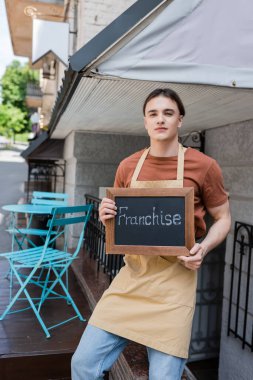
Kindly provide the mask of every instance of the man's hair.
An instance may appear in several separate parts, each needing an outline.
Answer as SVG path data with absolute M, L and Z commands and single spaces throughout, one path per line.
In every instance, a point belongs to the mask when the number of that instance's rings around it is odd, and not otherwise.
M 164 89 L 159 88 L 154 90 L 147 96 L 147 97 L 143 105 L 143 113 L 145 117 L 145 110 L 148 102 L 152 99 L 159 96 L 163 96 L 169 98 L 174 101 L 175 101 L 178 107 L 180 114 L 180 115 L 185 116 L 185 109 L 182 101 L 179 96 L 176 92 L 169 88 L 162 88 Z

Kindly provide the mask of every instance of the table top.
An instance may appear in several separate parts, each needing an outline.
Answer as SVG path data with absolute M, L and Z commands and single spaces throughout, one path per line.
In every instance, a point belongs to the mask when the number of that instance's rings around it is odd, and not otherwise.
M 19 213 L 38 214 L 50 214 L 55 206 L 51 205 L 42 205 L 24 204 L 14 204 L 10 205 L 6 205 L 2 206 L 2 209 L 11 212 Z

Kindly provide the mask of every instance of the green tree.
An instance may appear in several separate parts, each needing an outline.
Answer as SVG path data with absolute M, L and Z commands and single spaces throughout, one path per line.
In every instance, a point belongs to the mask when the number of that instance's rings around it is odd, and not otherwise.
M 0 104 L 0 135 L 3 135 L 10 138 L 10 137 L 15 136 L 16 133 L 23 132 L 26 126 L 26 113 L 19 108 L 15 107 L 11 105 Z
M 30 129 L 29 112 L 25 102 L 27 83 L 38 83 L 39 76 L 38 72 L 29 68 L 28 64 L 23 65 L 15 59 L 7 68 L 1 80 L 1 92 L 2 104 L 0 114 L 0 125 L 1 133 L 8 137 L 12 133 L 28 131 Z M 12 121 L 10 120 L 10 116 L 12 116 Z M 20 119 L 23 118 L 23 121 Z

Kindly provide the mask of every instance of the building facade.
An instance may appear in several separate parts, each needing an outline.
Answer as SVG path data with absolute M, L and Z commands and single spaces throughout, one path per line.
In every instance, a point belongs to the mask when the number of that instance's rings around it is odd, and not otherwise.
M 253 242 L 252 230 L 253 220 L 253 162 L 252 158 L 253 142 L 253 118 L 249 111 L 252 98 L 252 89 L 234 93 L 213 88 L 209 89 L 208 96 L 206 89 L 189 85 L 179 87 L 173 86 L 186 100 L 186 112 L 195 116 L 191 120 L 186 118 L 186 123 L 199 126 L 189 128 L 186 133 L 205 132 L 205 153 L 216 159 L 223 170 L 225 187 L 229 194 L 232 214 L 232 228 L 222 252 L 224 256 L 222 265 L 222 312 L 220 337 L 219 380 L 251 380 L 253 371 L 253 330 L 253 268 L 250 260 Z M 63 159 L 65 160 L 65 190 L 70 196 L 72 204 L 78 204 L 83 201 L 84 194 L 88 193 L 96 197 L 101 195 L 104 187 L 112 186 L 117 165 L 124 158 L 133 152 L 146 146 L 148 142 L 143 128 L 141 115 L 138 111 L 145 93 L 160 85 L 165 86 L 169 84 L 144 81 L 137 84 L 124 79 L 120 82 L 109 77 L 103 82 L 103 77 L 96 77 L 95 66 L 90 70 L 91 65 L 85 70 L 74 70 L 51 52 L 42 57 L 37 64 L 41 71 L 42 104 L 39 110 L 42 123 L 50 128 L 50 138 L 64 139 Z M 103 33 L 104 28 L 136 2 L 133 0 L 68 0 L 64 1 L 31 1 L 26 3 L 37 8 L 37 17 L 69 24 L 68 53 L 72 55 L 86 44 L 86 49 L 95 50 L 96 41 L 102 44 L 101 39 L 93 40 L 94 36 Z M 206 283 L 205 295 L 211 299 L 216 290 L 210 274 Z M 17 50 L 16 54 L 32 57 L 32 49 L 28 50 Z M 201 355 L 201 340 L 199 340 L 199 355 L 195 357 L 202 360 L 205 356 Z M 128 18 L 134 17 L 134 10 L 139 10 L 137 6 L 127 14 Z M 167 1 L 154 1 L 153 9 Z M 113 115 L 119 114 L 124 115 L 114 123 Z M 225 117 L 235 111 L 229 123 Z M 205 343 L 210 343 L 210 337 L 206 336 Z M 242 230 L 236 223 L 243 223 Z M 8 13 L 9 21 L 14 16 Z M 139 22 L 147 21 L 144 17 Z M 13 41 L 17 38 L 13 33 Z M 6 0 L 7 8 L 10 1 Z M 204 325 L 210 323 L 205 320 Z M 199 333 L 204 333 L 200 328 Z M 217 101 L 220 90 L 221 94 Z M 77 76 L 81 77 L 76 81 Z

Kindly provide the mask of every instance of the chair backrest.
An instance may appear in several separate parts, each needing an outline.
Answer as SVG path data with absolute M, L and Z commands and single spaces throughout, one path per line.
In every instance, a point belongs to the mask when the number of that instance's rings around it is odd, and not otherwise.
M 90 205 L 74 206 L 54 208 L 53 213 L 53 217 L 48 221 L 47 225 L 49 228 L 45 244 L 45 246 L 52 242 L 54 240 L 51 235 L 51 231 L 57 228 L 59 229 L 63 227 L 65 228 L 74 225 L 80 224 L 81 226 L 79 238 L 77 243 L 75 252 L 72 255 L 73 259 L 77 255 L 83 242 L 85 230 L 88 222 L 90 218 L 93 205 L 89 204 Z M 61 234 L 60 232 L 58 236 Z
M 63 206 L 67 206 L 68 204 L 68 194 L 64 193 L 44 192 L 34 191 L 32 195 L 32 198 L 31 203 L 33 204 L 40 205 L 44 205 Z

